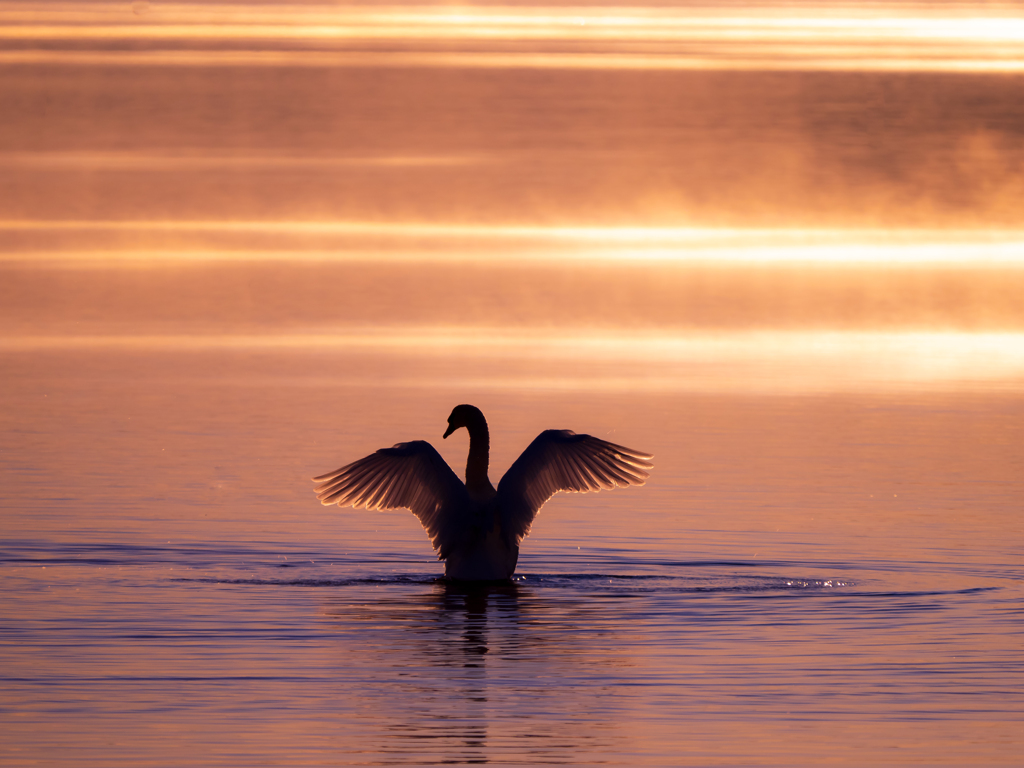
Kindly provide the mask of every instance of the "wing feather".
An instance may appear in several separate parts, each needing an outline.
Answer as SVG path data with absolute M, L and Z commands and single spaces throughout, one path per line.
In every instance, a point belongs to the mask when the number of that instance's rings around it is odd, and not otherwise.
M 503 533 L 517 544 L 528 534 L 533 521 L 542 505 L 558 491 L 585 492 L 644 484 L 652 467 L 653 456 L 587 435 L 578 435 L 569 430 L 547 430 L 537 437 L 510 468 L 498 485 L 498 500 L 501 511 Z
M 317 496 L 324 505 L 335 504 L 370 510 L 409 509 L 421 522 L 441 558 L 447 557 L 467 530 L 466 519 L 470 509 L 470 500 L 464 485 L 434 448 L 426 441 L 411 441 L 380 450 L 355 462 L 315 478 Z
M 568 483 L 572 488 L 576 488 L 590 485 L 591 481 L 588 470 L 585 464 L 581 463 L 577 464 L 566 460 L 565 457 L 557 456 L 558 462 Z
M 586 484 L 586 479 L 580 475 L 579 470 L 583 469 L 583 465 L 579 465 L 567 460 L 568 457 L 558 453 L 551 454 L 550 478 L 545 478 L 550 482 L 558 483 L 569 486 L 568 490 L 580 487 Z
M 594 479 L 594 484 L 587 486 L 585 490 L 608 490 L 614 488 L 616 484 L 610 471 L 608 466 L 603 466 L 593 457 L 584 455 L 575 457 L 588 471 Z

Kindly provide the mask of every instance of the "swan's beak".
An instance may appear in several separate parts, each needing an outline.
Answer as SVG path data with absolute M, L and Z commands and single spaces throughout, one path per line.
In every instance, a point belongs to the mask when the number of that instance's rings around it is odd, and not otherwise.
M 456 427 L 451 424 L 450 423 L 447 429 L 443 435 L 443 439 L 445 439 L 456 430 Z

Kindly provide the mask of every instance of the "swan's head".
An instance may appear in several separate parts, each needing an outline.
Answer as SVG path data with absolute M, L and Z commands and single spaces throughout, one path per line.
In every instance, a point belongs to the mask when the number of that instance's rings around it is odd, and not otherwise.
M 448 427 L 443 436 L 445 439 L 458 429 L 464 427 L 468 429 L 478 425 L 483 425 L 486 430 L 486 423 L 482 412 L 474 406 L 466 404 L 460 404 L 455 407 L 448 418 Z

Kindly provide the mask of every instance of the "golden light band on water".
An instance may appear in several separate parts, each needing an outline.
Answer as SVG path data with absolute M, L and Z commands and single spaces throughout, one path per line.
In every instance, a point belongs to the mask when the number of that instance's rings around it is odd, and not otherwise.
M 901 18 L 858 19 L 756 18 L 663 17 L 651 20 L 615 17 L 576 18 L 471 16 L 396 16 L 371 17 L 367 23 L 299 24 L 282 19 L 273 24 L 230 23 L 18 24 L 0 27 L 0 39 L 99 40 L 124 39 L 319 39 L 450 39 L 531 41 L 554 40 L 650 41 L 692 42 L 698 41 L 795 44 L 809 41 L 819 45 L 891 44 L 912 47 L 947 44 L 1019 44 L 1024 38 L 1024 18 L 911 19 Z
M 943 265 L 1024 267 L 1024 230 L 721 228 L 697 227 L 473 225 L 350 221 L 299 222 L 267 221 L 55 221 L 0 221 L 0 233 L 108 233 L 282 235 L 304 238 L 332 236 L 346 240 L 364 238 L 396 244 L 393 249 L 366 251 L 348 243 L 334 248 L 235 251 L 203 248 L 160 250 L 147 249 L 15 250 L 0 252 L 0 262 L 57 260 L 138 263 L 149 261 L 265 261 L 269 260 L 342 261 L 360 260 L 457 262 L 466 260 L 514 258 L 518 260 L 587 259 L 699 262 Z M 402 242 L 459 246 L 432 250 L 402 249 Z M 493 248 L 503 244 L 514 250 L 509 254 Z M 488 244 L 483 252 L 472 247 L 474 243 Z
M 811 39 L 823 42 L 898 40 L 903 42 L 952 41 L 1020 43 L 1024 38 L 1024 19 L 1018 6 L 1009 5 L 979 8 L 977 4 L 928 8 L 914 5 L 912 14 L 898 3 L 883 6 L 753 6 L 729 11 L 720 7 L 566 7 L 524 6 L 463 9 L 457 12 L 445 7 L 373 6 L 293 6 L 158 4 L 133 12 L 128 4 L 48 4 L 44 6 L 13 3 L 0 8 L 0 36 L 8 38 L 200 38 L 318 38 L 580 40 L 693 40 L 790 41 Z
M 0 152 L 0 168 L 58 169 L 151 170 L 161 171 L 254 169 L 348 167 L 398 168 L 463 166 L 500 162 L 493 158 L 470 154 L 431 155 L 310 155 L 275 153 L 251 154 L 226 152 L 217 154 L 193 152 L 142 152 L 109 150 L 105 151 L 42 151 Z
M 521 53 L 479 53 L 385 52 L 355 53 L 303 51 L 66 51 L 0 50 L 0 64 L 48 64 L 74 66 L 314 67 L 439 68 L 685 71 L 694 70 L 775 71 L 839 71 L 1003 73 L 1024 73 L 1024 60 L 1015 53 L 999 58 L 968 58 L 935 56 L 915 57 L 906 52 L 896 57 L 873 58 L 865 53 L 855 53 L 849 56 L 816 58 L 795 56 L 752 58 L 748 55 L 740 58 L 629 54 Z
M 425 376 L 372 379 L 374 385 L 424 387 L 462 385 L 494 389 L 529 388 L 600 391 L 829 392 L 1019 387 L 1024 378 L 1024 333 L 781 331 L 749 331 L 682 334 L 611 332 L 565 329 L 528 331 L 493 328 L 414 326 L 297 334 L 31 335 L 0 337 L 0 352 L 86 351 L 182 353 L 235 351 L 418 356 L 474 360 L 463 380 Z M 516 375 L 509 375 L 508 360 L 545 365 L 560 361 L 609 365 L 615 370 L 559 375 L 518 367 Z M 492 376 L 487 373 L 487 360 L 502 363 Z M 336 386 L 346 383 L 332 376 L 323 383 Z
M 483 8 L 384 6 L 247 6 L 179 4 L 117 4 L 47 5 L 13 4 L 0 7 L 0 40 L 36 47 L 0 51 L 0 61 L 138 65 L 373 66 L 628 69 L 777 69 L 956 71 L 1024 71 L 1024 14 L 1018 6 L 949 5 L 936 8 L 916 5 L 791 7 L 766 5 L 730 10 L 712 6 L 615 8 L 526 6 Z M 115 50 L 125 43 L 161 46 L 170 50 Z M 74 44 L 74 50 L 59 49 L 62 43 Z

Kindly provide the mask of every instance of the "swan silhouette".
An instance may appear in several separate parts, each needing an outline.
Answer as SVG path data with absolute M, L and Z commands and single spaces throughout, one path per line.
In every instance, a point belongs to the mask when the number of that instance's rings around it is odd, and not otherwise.
M 515 572 L 520 546 L 542 505 L 558 491 L 583 492 L 645 484 L 653 456 L 570 430 L 546 430 L 534 439 L 494 488 L 488 477 L 489 433 L 483 413 L 473 405 L 461 404 L 452 409 L 444 439 L 463 426 L 471 435 L 464 484 L 440 455 L 427 441 L 417 440 L 385 448 L 330 473 L 313 478 L 320 503 L 376 510 L 407 508 L 412 511 L 424 527 L 440 559 L 445 562 L 445 577 L 458 580 L 508 580 Z

